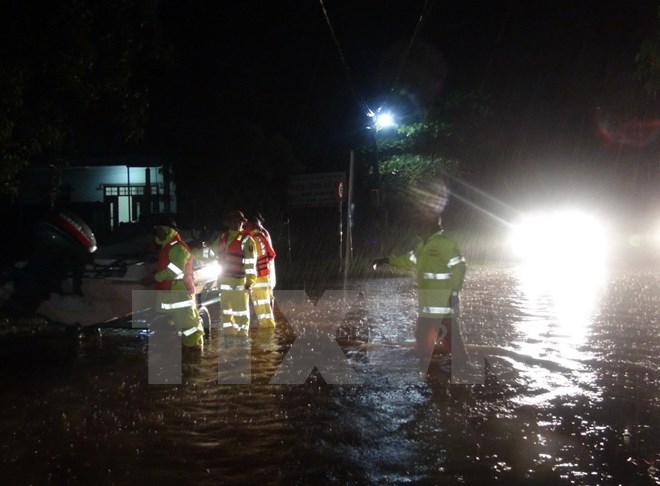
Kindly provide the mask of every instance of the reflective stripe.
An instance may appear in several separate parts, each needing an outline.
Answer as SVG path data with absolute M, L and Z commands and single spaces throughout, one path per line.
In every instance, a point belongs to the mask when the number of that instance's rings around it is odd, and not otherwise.
M 454 310 L 450 307 L 422 307 L 421 311 L 422 313 L 431 314 L 437 314 L 446 315 L 453 314 Z
M 415 256 L 414 252 L 410 251 L 408 256 L 409 260 L 412 264 L 416 264 L 417 262 L 416 256 Z
M 245 274 L 248 275 L 255 275 L 256 277 L 256 269 L 252 268 L 246 268 L 245 270 Z
M 255 264 L 257 260 L 254 258 L 245 258 L 241 261 L 245 264 Z
M 260 321 L 261 320 L 269 318 L 274 318 L 273 313 L 265 313 L 261 314 L 258 314 L 257 317 Z
M 175 279 L 183 279 L 184 275 L 184 273 L 179 267 L 174 264 L 170 262 L 167 267 L 170 270 L 175 274 Z
M 220 286 L 220 290 L 237 291 L 241 291 L 245 290 L 245 286 L 232 286 L 225 284 L 221 284 Z
M 447 266 L 450 268 L 458 264 L 462 263 L 466 262 L 465 261 L 464 257 L 460 256 L 458 256 L 453 258 L 452 258 L 448 261 Z
M 447 280 L 451 279 L 452 274 L 450 273 L 424 273 L 423 275 L 423 279 L 430 280 Z
M 245 310 L 247 311 L 233 311 L 233 315 L 236 316 L 249 316 L 249 310 Z
M 253 286 L 253 288 L 266 288 L 270 287 L 270 283 L 266 282 L 258 282 L 260 283 L 255 283 Z
M 232 315 L 232 311 L 229 309 L 223 309 L 222 312 L 223 314 L 228 315 Z
M 270 303 L 270 299 L 258 299 L 260 300 L 255 300 L 254 303 L 256 305 L 265 305 Z
M 162 309 L 178 309 L 192 306 L 196 304 L 196 300 L 192 299 L 190 300 L 181 301 L 169 304 L 170 303 L 162 303 L 161 306 Z
M 186 330 L 183 331 L 182 334 L 187 337 L 193 334 L 198 331 L 198 328 L 194 327 L 195 328 L 190 328 Z
M 238 330 L 239 328 L 239 326 L 237 324 L 229 322 L 224 322 L 223 325 L 223 329 L 234 329 Z

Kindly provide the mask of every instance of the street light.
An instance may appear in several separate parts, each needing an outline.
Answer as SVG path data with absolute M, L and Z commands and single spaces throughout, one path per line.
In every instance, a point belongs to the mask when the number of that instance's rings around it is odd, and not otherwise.
M 379 156 L 378 151 L 379 151 L 378 142 L 378 134 L 382 129 L 395 126 L 395 119 L 391 112 L 381 112 L 382 107 L 375 112 L 369 110 L 367 116 L 371 118 L 371 125 L 366 128 L 374 131 L 375 155 L 372 171 L 375 183 L 376 199 L 380 198 L 379 192 L 380 186 Z M 379 202 L 375 205 L 379 206 Z
M 372 125 L 367 127 L 369 129 L 373 129 L 377 132 L 384 128 L 390 127 L 395 125 L 394 116 L 389 112 L 381 113 L 379 108 L 376 113 L 371 111 L 366 115 L 372 118 Z

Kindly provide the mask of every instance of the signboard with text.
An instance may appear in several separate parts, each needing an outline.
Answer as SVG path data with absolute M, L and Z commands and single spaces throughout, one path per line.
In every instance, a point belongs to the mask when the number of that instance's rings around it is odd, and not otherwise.
M 288 204 L 290 208 L 319 207 L 325 207 L 336 206 L 343 198 L 343 194 L 345 186 L 345 172 L 327 172 L 325 173 L 308 174 L 289 177 L 288 187 Z

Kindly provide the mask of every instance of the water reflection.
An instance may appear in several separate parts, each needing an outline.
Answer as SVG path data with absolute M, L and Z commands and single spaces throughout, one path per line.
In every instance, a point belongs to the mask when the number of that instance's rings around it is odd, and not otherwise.
M 285 324 L 273 330 L 252 329 L 248 340 L 222 337 L 213 331 L 201 356 L 184 357 L 182 385 L 148 385 L 147 378 L 148 335 L 121 331 L 104 333 L 100 338 L 75 341 L 51 336 L 7 341 L 2 345 L 0 443 L 0 472 L 17 484 L 72 483 L 128 484 L 161 482 L 167 484 L 494 484 L 657 484 L 660 446 L 660 273 L 617 275 L 606 287 L 578 285 L 579 299 L 523 275 L 519 268 L 473 267 L 465 284 L 463 313 L 466 341 L 472 349 L 487 348 L 493 373 L 485 385 L 454 385 L 446 375 L 420 380 L 407 365 L 414 345 L 415 294 L 408 278 L 376 279 L 357 282 L 362 296 L 337 329 L 337 342 L 362 380 L 359 385 L 328 386 L 316 371 L 301 385 L 270 385 L 297 333 Z M 244 366 L 249 360 L 250 384 L 223 384 L 231 361 Z
M 520 309 L 532 320 L 540 318 L 544 320 L 551 319 L 555 320 L 557 334 L 565 337 L 566 351 L 571 351 L 581 344 L 602 303 L 607 287 L 607 267 L 603 261 L 599 267 L 592 266 L 587 270 L 541 267 L 529 264 L 522 264 L 517 267 L 515 273 L 517 281 Z M 520 326 L 520 330 L 524 332 L 534 326 Z
M 519 358 L 509 360 L 519 371 L 527 386 L 536 390 L 537 394 L 527 394 L 522 403 L 538 404 L 560 396 L 572 396 L 585 393 L 594 399 L 594 390 L 584 386 L 590 379 L 585 363 L 594 357 L 583 347 L 594 321 L 598 315 L 606 295 L 607 285 L 607 272 L 604 260 L 598 267 L 593 262 L 587 269 L 552 267 L 530 263 L 521 264 L 514 269 L 516 288 L 514 305 L 519 309 L 519 317 L 514 324 L 519 338 L 513 343 L 513 350 L 524 358 L 531 358 L 538 366 L 529 366 L 529 361 L 521 365 Z

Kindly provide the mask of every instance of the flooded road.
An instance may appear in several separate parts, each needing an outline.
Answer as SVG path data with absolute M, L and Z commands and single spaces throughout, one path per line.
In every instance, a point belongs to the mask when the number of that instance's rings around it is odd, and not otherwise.
M 484 384 L 454 384 L 447 373 L 420 375 L 412 358 L 416 298 L 411 278 L 374 278 L 351 282 L 351 305 L 331 296 L 318 298 L 343 316 L 341 322 L 328 325 L 351 370 L 346 384 L 327 384 L 328 370 L 303 370 L 299 385 L 281 379 L 297 338 L 313 334 L 314 319 L 295 320 L 296 306 L 281 309 L 288 322 L 274 330 L 252 329 L 249 340 L 219 336 L 213 329 L 201 355 L 184 355 L 180 385 L 148 384 L 148 334 L 136 331 L 104 331 L 101 337 L 70 338 L 54 331 L 3 338 L 0 343 L 1 373 L 0 472 L 14 484 L 137 484 L 479 484 L 660 484 L 660 271 L 647 270 L 608 276 L 597 282 L 582 281 L 571 287 L 547 288 L 522 269 L 506 266 L 471 266 L 462 293 L 462 326 L 469 352 L 480 363 L 487 363 Z M 232 363 L 250 371 L 249 384 L 236 384 Z

